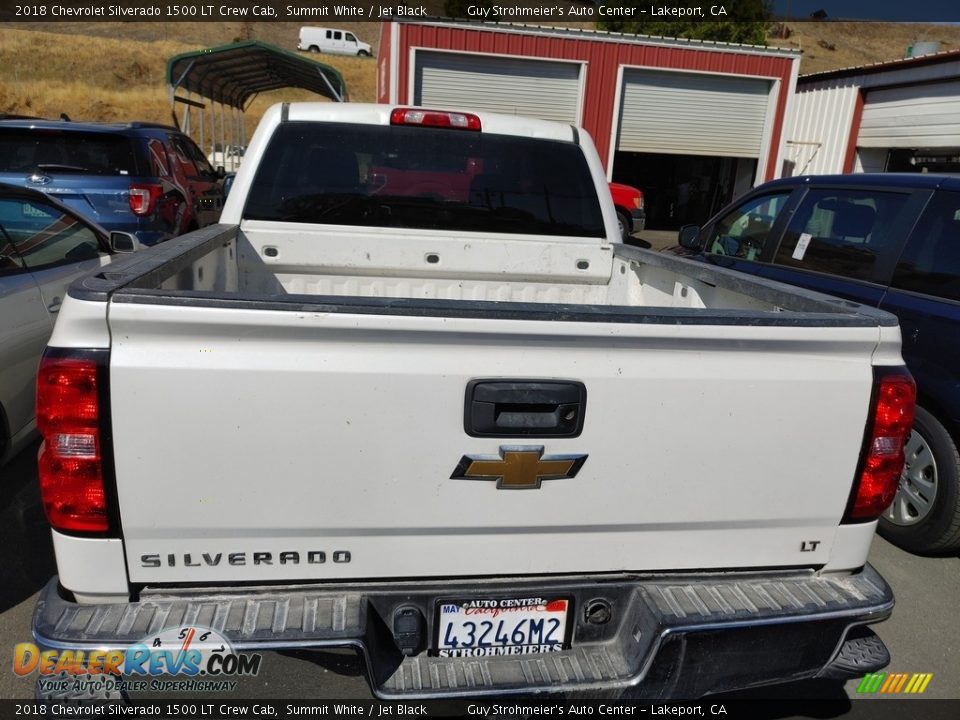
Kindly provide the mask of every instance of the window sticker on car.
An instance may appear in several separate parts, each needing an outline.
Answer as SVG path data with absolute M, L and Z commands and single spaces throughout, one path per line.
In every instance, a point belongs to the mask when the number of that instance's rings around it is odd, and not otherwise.
M 812 239 L 812 235 L 808 233 L 802 233 L 799 237 L 797 244 L 792 254 L 792 258 L 798 260 L 803 260 L 809 244 Z

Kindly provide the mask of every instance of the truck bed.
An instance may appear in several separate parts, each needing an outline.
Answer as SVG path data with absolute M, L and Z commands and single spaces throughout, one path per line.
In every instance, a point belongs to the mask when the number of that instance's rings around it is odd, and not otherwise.
M 294 226 L 288 231 L 217 224 L 113 264 L 103 272 L 89 276 L 71 290 L 74 297 L 89 300 L 166 298 L 181 305 L 231 302 L 337 305 L 338 310 L 413 313 L 413 307 L 432 308 L 437 314 L 456 311 L 476 316 L 511 317 L 524 312 L 561 319 L 606 317 L 617 322 L 672 322 L 678 311 L 689 309 L 696 313 L 681 313 L 686 322 L 833 325 L 896 326 L 895 319 L 884 312 L 778 283 L 625 245 L 525 240 L 519 243 L 499 238 L 424 239 L 414 231 L 400 243 L 384 242 L 372 234 L 346 238 L 342 227 L 331 233 Z M 405 303 L 401 300 L 458 302 Z

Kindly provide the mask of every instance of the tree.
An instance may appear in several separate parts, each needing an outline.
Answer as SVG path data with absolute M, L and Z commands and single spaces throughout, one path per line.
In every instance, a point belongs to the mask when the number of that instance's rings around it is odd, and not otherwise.
M 715 6 L 725 8 L 727 15 L 710 16 L 710 4 L 699 5 L 707 16 L 702 18 L 696 15 L 651 17 L 639 20 L 600 19 L 597 24 L 599 28 L 617 32 L 762 45 L 766 44 L 767 29 L 773 17 L 771 0 L 728 0 Z M 671 7 L 679 9 L 698 7 L 696 3 L 683 0 L 659 0 L 657 7 Z M 608 0 L 605 7 L 638 7 L 637 0 Z M 671 18 L 665 21 L 662 17 Z

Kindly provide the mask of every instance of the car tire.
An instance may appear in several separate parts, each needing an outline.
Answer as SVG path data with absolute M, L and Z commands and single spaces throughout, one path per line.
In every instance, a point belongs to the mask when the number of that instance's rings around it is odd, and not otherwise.
M 315 53 L 319 53 L 320 51 L 320 47 L 316 45 L 312 45 L 308 47 L 308 52 Z
M 360 57 L 369 57 L 370 53 L 364 50 L 360 50 L 358 53 L 359 58 Z
M 919 554 L 940 554 L 954 552 L 960 548 L 960 458 L 955 441 L 947 430 L 934 415 L 922 407 L 917 405 L 913 430 L 905 448 L 906 462 L 895 499 L 879 521 L 879 534 L 902 549 Z
M 622 242 L 626 242 L 631 236 L 631 222 L 629 217 L 623 212 L 619 210 L 616 211 L 618 223 Z

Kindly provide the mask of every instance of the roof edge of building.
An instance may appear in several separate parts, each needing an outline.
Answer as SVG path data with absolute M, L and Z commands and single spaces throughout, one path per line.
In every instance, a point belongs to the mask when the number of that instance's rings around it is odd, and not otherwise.
M 933 65 L 960 59 L 960 49 L 951 49 L 913 57 L 901 58 L 862 65 L 802 75 L 798 78 L 798 84 L 800 84 L 867 75 L 905 68 Z
M 798 49 L 784 48 L 719 41 L 669 37 L 618 32 L 585 28 L 568 28 L 545 25 L 538 25 L 510 22 L 492 22 L 440 17 L 411 21 L 398 17 L 392 17 L 393 21 L 406 25 L 422 25 L 446 27 L 467 27 L 479 30 L 510 32 L 522 34 L 552 35 L 558 37 L 572 37 L 588 40 L 627 43 L 632 44 L 646 44 L 686 48 L 706 49 L 727 52 L 733 51 L 787 58 L 791 59 L 800 57 L 801 53 Z

